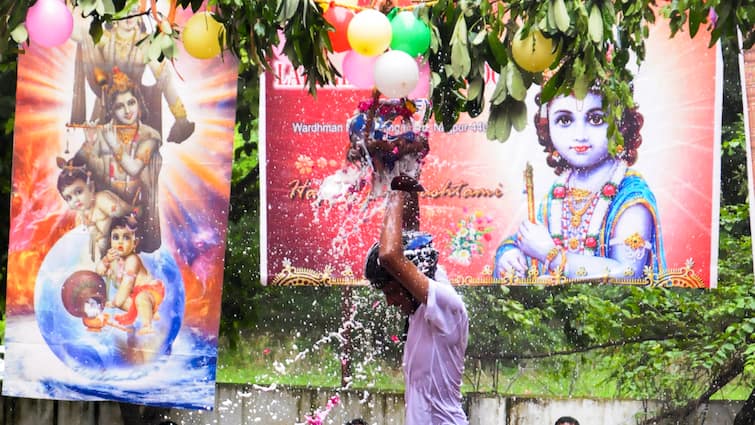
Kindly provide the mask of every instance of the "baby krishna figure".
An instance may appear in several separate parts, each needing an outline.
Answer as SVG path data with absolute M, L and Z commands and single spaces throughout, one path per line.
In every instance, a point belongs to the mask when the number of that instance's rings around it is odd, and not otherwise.
M 68 205 L 70 209 L 76 213 L 76 225 L 86 225 L 91 235 L 90 244 L 90 251 L 92 260 L 97 261 L 106 253 L 108 246 L 107 237 L 113 217 L 120 217 L 132 212 L 133 207 L 109 190 L 95 192 L 94 183 L 91 179 L 91 175 L 83 164 L 78 165 L 71 161 L 67 161 L 59 157 L 56 162 L 61 170 L 57 183 L 57 187 L 62 198 Z
M 143 264 L 141 259 L 135 251 L 138 243 L 136 219 L 132 216 L 113 218 L 110 229 L 110 248 L 107 253 L 97 265 L 96 271 L 101 275 L 114 284 L 117 290 L 113 298 L 107 301 L 105 306 L 118 308 L 126 312 L 114 317 L 117 322 L 124 326 L 132 325 L 138 316 L 141 323 L 141 327 L 137 334 L 141 335 L 154 333 L 152 325 L 153 321 L 159 320 L 158 309 L 165 296 L 165 288 L 162 282 L 153 278 Z

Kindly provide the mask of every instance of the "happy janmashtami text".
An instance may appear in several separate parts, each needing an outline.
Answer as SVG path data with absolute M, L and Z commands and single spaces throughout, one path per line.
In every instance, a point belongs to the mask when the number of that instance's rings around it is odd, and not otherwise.
M 499 183 L 495 188 L 481 188 L 471 187 L 466 181 L 456 182 L 449 180 L 435 188 L 428 188 L 423 192 L 419 193 L 421 197 L 433 199 L 440 198 L 502 198 L 504 194 L 503 184 Z M 288 199 L 297 200 L 304 200 L 311 201 L 317 199 L 318 191 L 318 187 L 310 180 L 304 180 L 294 179 L 288 183 L 289 192 Z

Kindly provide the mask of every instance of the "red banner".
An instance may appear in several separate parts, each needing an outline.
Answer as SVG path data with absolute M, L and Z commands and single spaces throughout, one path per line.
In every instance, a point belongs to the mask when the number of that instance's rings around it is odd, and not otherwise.
M 527 96 L 528 126 L 502 143 L 486 139 L 487 119 L 485 114 L 473 120 L 464 115 L 448 133 L 432 120 L 425 124 L 431 150 L 422 163 L 421 228 L 434 236 L 434 243 L 441 253 L 440 261 L 455 284 L 480 285 L 554 284 L 587 282 L 694 287 L 715 287 L 718 236 L 720 112 L 720 63 L 716 49 L 708 49 L 706 37 L 670 37 L 667 23 L 659 21 L 647 43 L 647 56 L 634 81 L 636 135 L 626 151 L 608 155 L 603 180 L 579 199 L 576 191 L 560 193 L 583 176 L 577 163 L 559 175 L 547 162 L 549 156 L 559 159 L 538 142 L 535 120 L 555 117 L 554 100 L 542 112 L 534 100 L 540 88 L 534 85 Z M 361 284 L 365 253 L 378 238 L 383 206 L 368 163 L 348 161 L 350 119 L 357 114 L 359 102 L 370 98 L 370 91 L 356 89 L 346 81 L 318 90 L 316 98 L 306 94 L 302 78 L 283 57 L 274 63 L 276 75 L 264 78 L 264 138 L 262 145 L 262 277 L 271 285 Z M 506 264 L 506 251 L 522 246 L 515 240 L 533 209 L 540 227 L 550 232 L 550 236 L 570 262 L 562 270 L 532 273 L 532 263 L 528 257 L 530 271 L 518 273 Z M 589 96 L 582 101 L 571 98 L 570 114 L 595 121 L 595 113 L 585 115 L 581 108 L 601 100 Z M 532 205 L 528 206 L 524 175 L 528 163 L 532 165 Z M 491 94 L 498 75 L 488 70 L 486 92 Z M 415 115 L 413 124 L 424 124 Z

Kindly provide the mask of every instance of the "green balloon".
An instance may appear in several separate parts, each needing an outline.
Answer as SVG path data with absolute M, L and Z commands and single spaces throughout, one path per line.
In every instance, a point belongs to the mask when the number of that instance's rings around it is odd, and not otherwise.
M 431 34 L 429 27 L 421 20 L 416 17 L 413 12 L 407 11 L 403 11 L 396 14 L 391 21 L 392 33 L 392 37 L 390 45 L 391 49 L 404 51 L 414 58 L 424 54 L 430 46 Z

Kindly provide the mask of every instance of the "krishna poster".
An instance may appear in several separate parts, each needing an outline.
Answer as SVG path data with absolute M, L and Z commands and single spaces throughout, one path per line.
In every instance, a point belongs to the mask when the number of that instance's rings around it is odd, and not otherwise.
M 209 409 L 214 405 L 216 361 L 235 118 L 237 67 L 233 57 L 198 60 L 181 51 L 176 61 L 145 61 L 140 41 L 152 31 L 155 16 L 133 9 L 130 17 L 107 24 L 97 44 L 87 33 L 89 24 L 74 10 L 77 21 L 72 39 L 55 49 L 29 45 L 19 57 L 12 182 L 11 226 L 9 247 L 4 395 L 45 399 L 78 400 L 109 400 L 161 406 Z M 177 11 L 176 20 L 179 25 L 191 16 L 191 11 Z
M 306 95 L 303 76 L 281 55 L 264 82 L 265 139 L 261 150 L 262 208 L 262 277 L 272 285 L 364 285 L 363 270 L 367 250 L 378 239 L 385 191 L 392 175 L 407 174 L 418 178 L 425 190 L 420 193 L 420 229 L 431 234 L 441 263 L 455 285 L 547 285 L 593 283 L 645 286 L 713 288 L 717 280 L 721 66 L 719 48 L 708 48 L 706 37 L 671 37 L 667 22 L 660 18 L 650 29 L 645 60 L 635 74 L 632 93 L 635 103 L 619 121 L 624 145 L 610 147 L 599 81 L 582 100 L 568 95 L 540 105 L 540 87 L 534 84 L 526 95 L 527 125 L 503 142 L 487 139 L 487 110 L 474 119 L 462 113 L 458 122 L 446 131 L 425 113 L 429 107 L 427 87 L 405 99 L 373 98 L 370 90 L 360 89 L 345 71 L 353 51 L 332 56 L 345 78 L 319 91 L 316 100 Z M 494 90 L 500 75 L 488 68 L 484 87 L 488 97 Z M 386 149 L 376 161 L 370 143 L 395 143 L 395 149 Z M 411 156 L 396 156 L 400 143 L 418 148 Z M 430 80 L 429 66 L 419 61 L 420 74 Z

